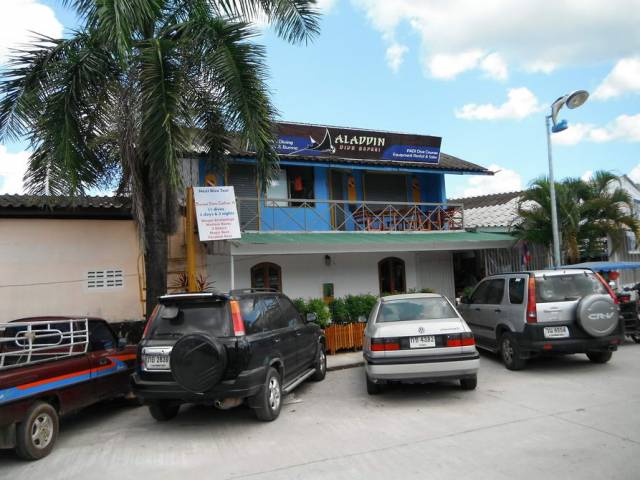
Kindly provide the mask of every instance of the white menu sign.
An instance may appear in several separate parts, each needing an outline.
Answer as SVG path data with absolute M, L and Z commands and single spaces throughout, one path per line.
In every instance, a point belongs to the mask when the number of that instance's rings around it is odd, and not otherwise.
M 215 187 L 193 187 L 196 213 L 200 241 L 206 241 L 241 238 L 239 219 L 237 210 L 234 190 L 234 186 L 219 186 Z

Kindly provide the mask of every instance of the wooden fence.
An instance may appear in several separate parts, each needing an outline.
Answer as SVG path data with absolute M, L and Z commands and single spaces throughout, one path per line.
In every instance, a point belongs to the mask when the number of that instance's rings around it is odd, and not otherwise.
M 338 351 L 343 350 L 358 350 L 363 348 L 363 336 L 366 325 L 366 323 L 352 323 L 343 325 L 337 324 L 333 324 L 325 328 L 325 332 L 327 344 L 327 350 L 329 354 L 334 354 Z

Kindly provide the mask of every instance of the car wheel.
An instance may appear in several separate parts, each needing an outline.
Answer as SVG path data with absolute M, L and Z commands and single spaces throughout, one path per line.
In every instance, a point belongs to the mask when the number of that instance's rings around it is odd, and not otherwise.
M 586 354 L 590 361 L 597 364 L 603 364 L 608 362 L 612 357 L 612 351 L 595 351 L 593 352 L 589 352 Z
M 504 333 L 500 339 L 500 354 L 503 362 L 507 369 L 512 370 L 519 370 L 523 368 L 525 364 L 525 360 L 521 356 L 521 349 L 515 337 L 510 333 Z
M 372 381 L 369 377 L 370 376 L 366 375 L 366 381 L 367 393 L 370 395 L 374 395 L 380 393 L 381 389 L 381 385 Z
M 326 377 L 327 360 L 324 346 L 320 344 L 318 347 L 318 352 L 315 364 L 315 371 L 311 378 L 314 381 L 321 381 Z
M 259 393 L 250 399 L 250 405 L 254 408 L 256 417 L 262 421 L 273 421 L 278 417 L 281 409 L 282 399 L 282 391 L 280 375 L 276 369 L 270 368 L 264 385 Z
M 167 421 L 172 419 L 177 416 L 180 408 L 180 404 L 174 402 L 164 401 L 155 401 L 149 405 L 149 411 L 151 415 L 155 420 L 160 421 Z
M 462 389 L 465 390 L 475 390 L 477 386 L 477 376 L 475 376 L 471 378 L 466 378 L 460 379 L 460 384 Z
M 54 407 L 48 403 L 39 401 L 33 404 L 27 413 L 25 420 L 17 425 L 16 432 L 16 453 L 22 458 L 28 460 L 36 460 L 47 456 L 53 448 L 57 438 L 59 426 L 59 420 L 58 415 Z

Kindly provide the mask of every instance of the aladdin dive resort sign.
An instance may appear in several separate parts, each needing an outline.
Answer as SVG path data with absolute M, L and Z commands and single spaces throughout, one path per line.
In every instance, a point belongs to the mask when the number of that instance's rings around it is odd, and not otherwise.
M 276 148 L 278 153 L 282 156 L 290 155 L 315 156 L 356 159 L 413 162 L 438 163 L 442 138 L 429 136 L 352 129 L 348 128 L 289 123 L 277 123 L 277 130 L 278 138 Z
M 228 186 L 224 187 L 194 187 L 193 189 L 199 235 L 200 241 L 208 241 L 241 238 L 239 221 L 234 190 L 234 186 Z

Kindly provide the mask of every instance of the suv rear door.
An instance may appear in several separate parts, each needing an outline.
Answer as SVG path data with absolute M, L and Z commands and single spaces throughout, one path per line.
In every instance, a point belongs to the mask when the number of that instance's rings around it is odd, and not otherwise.
M 265 295 L 263 298 L 268 323 L 271 327 L 272 333 L 272 340 L 275 348 L 279 351 L 284 363 L 284 375 L 283 384 L 285 384 L 296 376 L 300 369 L 300 365 L 297 356 L 297 338 L 295 325 L 290 325 L 289 319 L 285 317 L 283 310 L 281 309 L 279 300 L 276 295 Z
M 466 309 L 465 320 L 478 338 L 483 343 L 495 343 L 495 328 L 497 324 L 499 316 L 502 312 L 502 303 L 504 296 L 504 288 L 505 282 L 504 278 L 490 278 L 482 281 L 475 290 L 470 299 L 470 303 Z
M 314 362 L 316 353 L 316 338 L 315 334 L 316 330 L 314 326 L 303 321 L 299 313 L 291 301 L 286 296 L 280 296 L 279 300 L 283 315 L 289 326 L 295 328 L 298 369 L 302 370 L 309 366 Z

